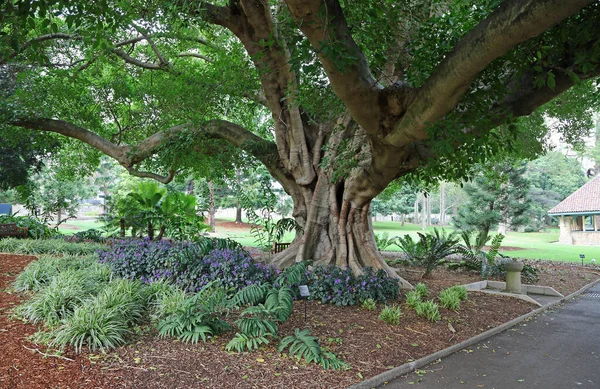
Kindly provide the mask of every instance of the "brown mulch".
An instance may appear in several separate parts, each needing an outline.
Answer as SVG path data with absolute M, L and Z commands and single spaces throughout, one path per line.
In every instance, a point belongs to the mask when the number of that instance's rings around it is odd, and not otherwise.
M 280 327 L 280 335 L 285 336 L 292 333 L 295 328 L 310 328 L 313 335 L 318 336 L 321 345 L 329 348 L 353 367 L 347 371 L 327 371 L 313 364 L 306 364 L 278 353 L 275 346 L 269 346 L 252 353 L 230 354 L 222 350 L 233 334 L 213 338 L 209 342 L 192 345 L 169 339 L 159 339 L 151 328 L 132 338 L 130 344 L 105 355 L 86 353 L 76 355 L 68 352 L 64 355 L 74 361 L 53 357 L 45 357 L 39 353 L 26 350 L 39 348 L 24 338 L 36 331 L 36 326 L 9 319 L 9 312 L 23 297 L 3 290 L 0 295 L 0 388 L 246 388 L 343 388 L 396 366 L 414 360 L 462 341 L 532 310 L 536 307 L 523 301 L 473 292 L 457 312 L 441 309 L 442 321 L 430 323 L 416 316 L 414 311 L 403 306 L 403 315 L 399 326 L 387 325 L 377 318 L 380 309 L 371 312 L 359 307 L 340 307 L 307 302 L 307 321 L 304 320 L 304 302 L 296 302 L 292 318 Z M 566 294 L 590 282 L 599 276 L 575 267 L 550 264 L 544 272 L 540 284 L 552 281 L 556 289 Z M 476 273 L 457 272 L 439 269 L 433 273 L 433 278 L 425 281 L 434 296 L 443 288 L 480 279 Z M 4 289 L 33 257 L 0 254 L 0 287 Z M 420 271 L 407 271 L 405 275 L 411 282 L 421 282 Z M 41 352 L 53 352 L 39 346 Z
M 104 374 L 97 368 L 93 367 L 85 354 L 77 355 L 68 352 L 62 356 L 71 360 L 58 357 L 46 357 L 39 353 L 46 353 L 46 349 L 35 345 L 26 339 L 36 331 L 38 327 L 11 318 L 11 310 L 23 300 L 23 296 L 5 290 L 28 263 L 36 258 L 31 256 L 0 254 L 0 388 L 5 389 L 72 388 L 110 388 L 114 386 L 111 382 L 110 374 Z

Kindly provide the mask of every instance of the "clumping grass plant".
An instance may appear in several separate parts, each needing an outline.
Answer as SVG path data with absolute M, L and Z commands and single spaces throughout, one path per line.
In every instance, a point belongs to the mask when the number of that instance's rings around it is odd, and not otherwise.
M 393 306 L 387 306 L 383 308 L 378 318 L 388 324 L 394 325 L 398 325 L 400 322 L 401 310 L 400 306 L 395 305 Z
M 415 311 L 418 316 L 425 318 L 430 321 L 433 322 L 439 321 L 441 318 L 438 305 L 432 300 L 428 300 L 420 303 L 415 306 Z
M 369 299 L 364 300 L 362 304 L 361 305 L 363 308 L 369 311 L 372 311 L 376 309 L 376 301 L 371 298 L 367 298 Z
M 440 292 L 439 297 L 440 305 L 444 308 L 456 311 L 460 308 L 460 299 L 459 295 L 455 290 L 451 289 L 445 289 Z
M 420 296 L 423 299 L 428 297 L 429 293 L 428 287 L 423 283 L 419 283 L 415 285 L 414 289 Z
M 38 255 L 42 254 L 61 255 L 90 255 L 105 247 L 105 245 L 96 243 L 80 243 L 66 242 L 62 237 L 54 239 L 27 239 L 5 238 L 0 240 L 0 252 L 8 252 L 18 254 Z
M 406 299 L 406 303 L 408 307 L 414 309 L 418 304 L 422 302 L 421 296 L 418 291 L 414 290 L 406 293 L 405 297 Z

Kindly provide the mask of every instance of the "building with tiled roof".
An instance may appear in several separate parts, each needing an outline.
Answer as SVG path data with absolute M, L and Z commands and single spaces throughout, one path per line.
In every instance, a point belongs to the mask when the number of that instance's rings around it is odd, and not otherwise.
M 600 174 L 573 193 L 555 207 L 548 211 L 549 215 L 559 217 L 560 236 L 558 241 L 561 243 L 577 245 L 600 245 Z

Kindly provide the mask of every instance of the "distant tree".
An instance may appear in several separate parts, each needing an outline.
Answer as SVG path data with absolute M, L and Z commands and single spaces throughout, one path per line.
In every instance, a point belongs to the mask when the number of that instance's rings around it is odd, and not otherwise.
M 92 195 L 93 191 L 92 187 L 85 181 L 79 178 L 66 177 L 57 166 L 42 167 L 41 172 L 31 175 L 26 183 L 17 187 L 18 199 L 30 213 L 39 218 L 46 223 L 55 220 L 57 225 L 72 217 L 75 217 L 82 200 L 88 198 Z
M 574 158 L 569 158 L 559 152 L 550 152 L 545 155 L 535 160 L 528 163 L 525 176 L 530 183 L 530 196 L 532 200 L 532 206 L 531 210 L 533 227 L 538 229 L 549 223 L 547 211 L 559 203 L 585 183 L 585 178 L 584 169 L 580 161 Z
M 527 224 L 530 207 L 530 200 L 528 195 L 529 183 L 524 177 L 525 165 L 516 165 L 507 162 L 492 167 L 477 175 L 472 182 L 465 184 L 464 189 L 468 196 L 467 202 L 458 209 L 458 214 L 452 219 L 457 228 L 467 231 L 478 231 L 486 238 L 490 231 L 500 225 L 506 225 L 513 228 Z
M 0 143 L 0 190 L 4 190 L 26 184 L 27 180 L 30 175 L 40 171 L 44 165 L 45 157 L 58 148 L 59 143 L 48 136 L 43 134 L 22 132 L 19 134 L 15 134 L 13 138 L 8 137 L 3 139 Z
M 402 225 L 405 221 L 406 215 L 410 214 L 414 209 L 414 205 L 417 195 L 417 189 L 410 185 L 404 183 L 391 185 L 378 196 L 373 201 L 371 205 L 373 215 L 380 214 L 386 216 L 396 214 L 400 215 Z

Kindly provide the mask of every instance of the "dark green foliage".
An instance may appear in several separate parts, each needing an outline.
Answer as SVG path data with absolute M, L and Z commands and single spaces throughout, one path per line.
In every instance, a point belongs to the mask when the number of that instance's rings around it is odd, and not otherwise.
M 27 228 L 28 237 L 34 239 L 41 239 L 54 237 L 61 236 L 57 229 L 50 228 L 46 224 L 34 217 L 26 216 L 22 216 L 0 215 L 0 224 L 15 223 L 19 227 L 23 227 Z
M 225 347 L 226 350 L 229 351 L 241 352 L 246 350 L 251 351 L 256 350 L 263 345 L 269 344 L 268 335 L 262 336 L 249 336 L 245 334 L 236 333 L 235 336 Z
M 524 232 L 538 231 L 542 228 L 546 227 L 550 222 L 550 218 L 546 212 L 564 199 L 585 183 L 585 179 L 584 170 L 579 159 L 575 157 L 569 157 L 558 151 L 550 151 L 539 158 L 528 163 L 525 175 L 530 183 L 530 194 L 532 202 L 531 212 L 532 217 Z
M 185 342 L 195 343 L 201 340 L 206 341 L 207 336 L 221 333 L 230 329 L 229 324 L 223 320 L 223 316 L 227 314 L 227 294 L 224 289 L 213 284 L 209 284 L 193 296 L 188 297 L 181 291 L 175 290 L 166 294 L 158 299 L 155 317 L 160 336 L 176 337 Z
M 354 305 L 370 298 L 379 302 L 384 302 L 397 299 L 399 295 L 399 288 L 398 281 L 388 277 L 386 273 L 382 270 L 376 272 L 371 268 L 367 268 L 363 269 L 364 273 L 358 277 L 354 276 L 350 269 L 343 269 L 333 266 L 315 266 L 308 275 L 308 284 L 311 292 L 310 299 L 320 300 L 324 303 L 332 303 L 338 305 Z
M 290 335 L 282 339 L 277 350 L 281 353 L 287 348 L 290 356 L 294 356 L 300 359 L 304 358 L 308 362 L 314 362 L 319 363 L 321 356 L 321 348 L 318 342 L 318 338 L 314 336 L 310 335 L 310 330 L 308 329 L 301 330 L 295 329 L 294 335 Z
M 473 181 L 465 185 L 465 190 L 469 197 L 468 202 L 459 208 L 458 215 L 454 217 L 453 221 L 457 228 L 466 231 L 480 231 L 482 236 L 478 238 L 478 242 L 487 241 L 487 237 L 490 231 L 501 222 L 513 228 L 526 224 L 528 220 L 528 213 L 530 209 L 529 188 L 529 182 L 524 178 L 525 166 L 506 162 L 484 170 L 486 174 L 478 174 Z
M 106 237 L 103 236 L 104 233 L 102 231 L 95 229 L 87 229 L 89 230 L 81 231 L 76 233 L 72 236 L 71 241 L 80 242 L 89 241 L 98 243 L 102 243 L 106 241 Z
M 410 235 L 406 235 L 398 239 L 398 245 L 406 254 L 410 262 L 415 265 L 425 267 L 425 272 L 422 278 L 427 278 L 435 268 L 443 264 L 446 257 L 456 253 L 457 249 L 458 240 L 453 232 L 447 236 L 444 231 L 435 228 L 432 233 L 424 234 L 419 232 L 419 241 L 415 242 Z
M 246 251 L 239 248 L 237 243 L 233 244 L 231 240 L 219 239 L 208 239 L 202 240 L 198 243 L 162 241 L 157 242 L 146 239 L 128 239 L 126 240 L 114 240 L 106 249 L 99 252 L 100 262 L 108 264 L 116 275 L 130 279 L 139 279 L 146 283 L 162 280 L 168 280 L 190 292 L 197 291 L 210 282 L 217 281 L 226 288 L 240 289 L 250 284 L 269 281 L 277 272 L 273 267 L 255 262 Z

